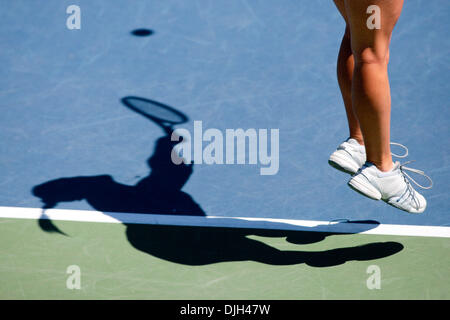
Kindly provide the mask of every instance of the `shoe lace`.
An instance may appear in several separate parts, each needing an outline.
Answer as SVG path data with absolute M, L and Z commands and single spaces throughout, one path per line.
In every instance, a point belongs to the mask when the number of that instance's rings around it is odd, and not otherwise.
M 390 145 L 392 145 L 400 147 L 404 149 L 405 151 L 406 152 L 402 155 L 400 155 L 393 153 L 391 150 L 391 155 L 398 158 L 405 158 L 408 156 L 409 152 L 407 147 L 399 143 L 394 142 L 390 142 Z M 354 147 L 355 146 L 349 144 L 347 145 L 341 145 L 337 148 L 348 152 L 347 148 L 353 149 Z M 349 138 L 345 141 L 347 141 L 351 138 Z
M 431 189 L 433 185 L 433 182 L 431 178 L 422 171 L 417 169 L 411 168 L 404 165 L 407 164 L 414 162 L 414 160 L 412 160 L 404 163 L 399 166 L 401 172 L 402 172 L 404 180 L 407 186 L 407 187 L 404 193 L 397 201 L 398 202 L 404 198 L 404 195 L 407 195 L 406 199 L 411 197 L 414 202 L 416 206 L 418 209 L 420 205 L 418 200 L 416 196 L 414 195 L 416 194 L 410 182 L 414 183 L 417 186 L 422 189 Z M 427 179 L 430 183 L 430 185 L 428 186 L 424 186 L 420 184 L 409 175 L 406 171 L 408 171 L 421 175 Z
M 433 182 L 431 178 L 422 171 L 420 170 L 404 166 L 407 164 L 414 162 L 416 160 L 410 160 L 412 161 L 408 161 L 402 164 L 400 164 L 400 169 L 404 175 L 405 176 L 414 183 L 414 184 L 422 189 L 431 189 L 433 185 Z M 424 186 L 420 184 L 416 181 L 409 175 L 404 171 L 408 171 L 424 176 L 430 183 L 430 185 L 428 186 Z
M 408 155 L 408 148 L 405 146 L 399 143 L 394 142 L 390 142 L 390 145 L 393 145 L 398 146 L 404 149 L 405 150 L 405 154 L 403 155 L 398 155 L 394 153 L 391 150 L 391 155 L 398 158 L 406 158 Z

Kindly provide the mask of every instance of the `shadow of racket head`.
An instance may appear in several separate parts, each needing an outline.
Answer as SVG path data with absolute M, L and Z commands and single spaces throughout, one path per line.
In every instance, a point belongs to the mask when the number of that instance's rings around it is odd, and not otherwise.
M 187 116 L 181 112 L 169 106 L 159 102 L 152 100 L 144 98 L 133 96 L 128 96 L 121 99 L 122 102 L 126 107 L 152 121 L 161 127 L 167 134 L 171 134 L 173 131 L 173 126 L 187 122 L 189 120 Z

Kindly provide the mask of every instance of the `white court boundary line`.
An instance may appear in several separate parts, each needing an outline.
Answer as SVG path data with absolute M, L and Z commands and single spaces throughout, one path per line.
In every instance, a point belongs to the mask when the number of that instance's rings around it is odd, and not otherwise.
M 401 225 L 391 224 L 372 224 L 354 222 L 350 223 L 341 223 L 330 221 L 299 220 L 289 219 L 256 218 L 236 217 L 202 216 L 163 215 L 159 214 L 113 213 L 104 213 L 99 211 L 85 210 L 59 209 L 49 209 L 45 210 L 45 215 L 41 215 L 44 211 L 40 208 L 14 207 L 8 207 L 0 206 L 0 218 L 33 219 L 47 219 L 65 221 L 92 222 L 103 223 L 120 223 L 137 224 L 182 226 L 248 228 L 280 230 L 291 230 L 324 232 L 369 234 L 377 235 L 417 236 L 450 238 L 450 227 L 440 226 Z

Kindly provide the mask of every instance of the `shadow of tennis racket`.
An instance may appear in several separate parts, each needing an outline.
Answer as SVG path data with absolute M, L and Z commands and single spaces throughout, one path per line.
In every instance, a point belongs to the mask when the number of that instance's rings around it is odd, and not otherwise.
M 169 106 L 159 102 L 152 100 L 134 96 L 128 96 L 121 99 L 122 103 L 127 107 L 133 111 L 141 115 L 155 123 L 162 128 L 167 135 L 171 135 L 173 132 L 173 126 L 180 124 L 185 123 L 189 120 L 187 116 L 181 112 Z

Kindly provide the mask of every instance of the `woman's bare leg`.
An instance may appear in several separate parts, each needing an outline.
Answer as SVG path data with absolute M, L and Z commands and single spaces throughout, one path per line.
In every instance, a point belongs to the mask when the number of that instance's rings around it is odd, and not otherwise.
M 368 161 L 374 164 L 382 171 L 389 171 L 393 166 L 390 148 L 390 121 L 391 101 L 388 74 L 389 47 L 392 31 L 400 15 L 404 0 L 345 0 L 345 11 L 350 29 L 351 41 L 351 46 L 354 62 L 353 78 L 351 80 L 351 86 L 352 106 L 360 125 L 364 140 Z M 368 18 L 367 9 L 371 5 L 377 5 L 381 11 L 381 29 L 369 29 L 366 22 Z
M 336 6 L 346 22 L 346 27 L 340 47 L 337 63 L 337 77 L 346 112 L 349 130 L 349 137 L 355 139 L 362 145 L 364 145 L 364 141 L 359 122 L 354 112 L 352 104 L 352 80 L 354 69 L 354 63 L 353 54 L 351 48 L 351 39 L 350 30 L 347 19 L 344 0 L 334 0 Z

